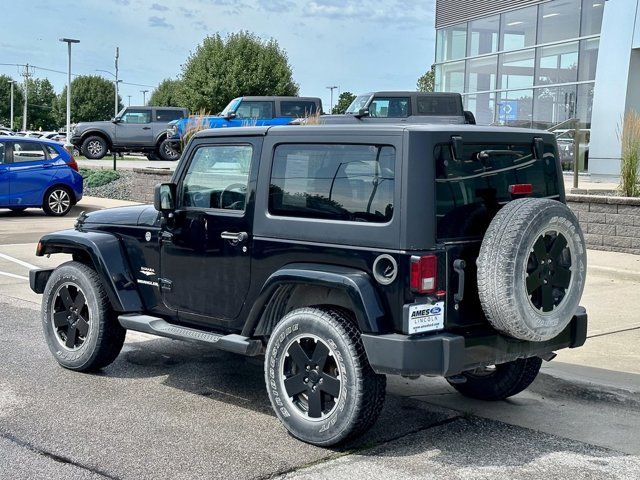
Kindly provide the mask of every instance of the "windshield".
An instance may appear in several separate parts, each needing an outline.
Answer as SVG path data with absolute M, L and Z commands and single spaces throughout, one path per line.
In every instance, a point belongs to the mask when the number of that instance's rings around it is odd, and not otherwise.
M 358 113 L 360 109 L 364 108 L 372 96 L 371 94 L 361 95 L 357 96 L 355 100 L 351 103 L 349 107 L 347 108 L 346 113 L 350 114 L 354 114 Z
M 115 118 L 121 118 L 124 114 L 127 108 L 128 107 L 125 107 L 120 110 L 122 111 L 119 111 Z
M 232 100 L 229 103 L 223 110 L 223 111 L 218 115 L 223 117 L 228 115 L 228 113 L 235 111 L 241 100 L 241 98 L 236 98 Z

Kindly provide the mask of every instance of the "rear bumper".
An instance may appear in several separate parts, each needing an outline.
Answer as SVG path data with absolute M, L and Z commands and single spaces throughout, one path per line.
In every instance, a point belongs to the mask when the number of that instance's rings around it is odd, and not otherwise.
M 564 348 L 575 348 L 585 344 L 587 331 L 587 315 L 584 307 L 579 307 L 571 321 L 564 331 L 554 339 L 544 342 L 533 342 L 523 341 L 497 334 L 468 337 L 449 333 L 441 333 L 427 336 L 415 337 L 399 334 L 387 334 L 383 335 L 363 334 L 362 338 L 369 362 L 376 373 L 386 374 L 450 376 L 479 367 L 509 362 L 517 359 L 543 355 Z

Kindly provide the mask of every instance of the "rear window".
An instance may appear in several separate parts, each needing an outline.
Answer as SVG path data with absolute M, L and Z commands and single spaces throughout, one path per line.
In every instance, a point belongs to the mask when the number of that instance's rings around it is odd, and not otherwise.
M 276 148 L 272 170 L 269 200 L 269 211 L 275 215 L 347 221 L 383 223 L 391 220 L 393 212 L 395 149 L 390 146 L 362 145 L 306 145 L 281 145 Z
M 155 121 L 162 122 L 169 122 L 178 119 L 183 118 L 183 112 L 180 110 L 156 110 Z
M 456 116 L 462 115 L 461 99 L 456 96 L 432 95 L 426 96 L 417 96 L 416 115 L 421 115 L 428 116 L 433 115 Z
M 436 176 L 436 199 L 437 237 L 441 240 L 481 237 L 499 208 L 513 199 L 508 189 L 511 184 L 532 184 L 533 192 L 531 196 L 557 198 L 559 194 L 559 182 L 553 146 L 545 144 L 543 159 L 535 159 L 531 145 L 493 144 L 464 144 L 462 158 L 456 161 L 452 157 L 450 144 L 435 146 Z
M 315 102 L 311 101 L 282 101 L 280 105 L 281 113 L 282 116 L 286 116 L 300 118 L 315 114 L 317 110 L 317 106 Z

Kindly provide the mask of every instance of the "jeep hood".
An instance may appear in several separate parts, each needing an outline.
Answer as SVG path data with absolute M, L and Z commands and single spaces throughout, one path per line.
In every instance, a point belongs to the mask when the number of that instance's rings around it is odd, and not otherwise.
M 152 205 L 136 205 L 134 206 L 121 207 L 106 209 L 88 213 L 82 213 L 78 218 L 78 226 L 87 225 L 85 226 L 99 225 L 146 226 L 156 226 L 159 222 L 159 214 Z

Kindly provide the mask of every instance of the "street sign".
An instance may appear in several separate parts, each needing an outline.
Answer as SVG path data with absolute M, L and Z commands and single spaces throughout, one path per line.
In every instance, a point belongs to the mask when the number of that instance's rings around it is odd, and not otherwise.
M 498 114 L 499 120 L 504 122 L 507 121 L 518 120 L 518 100 L 512 100 L 510 101 L 504 101 L 499 103 L 499 110 Z

